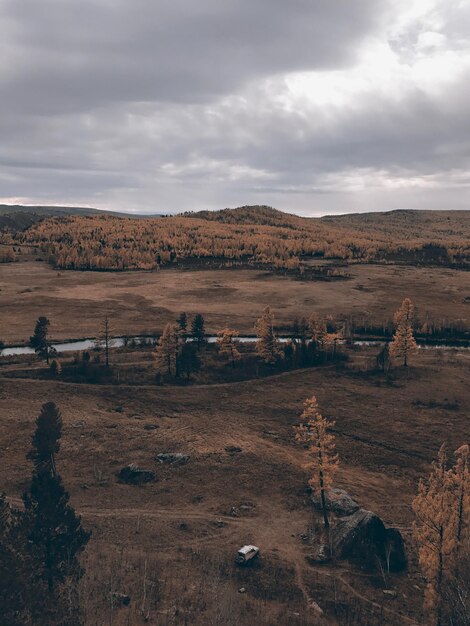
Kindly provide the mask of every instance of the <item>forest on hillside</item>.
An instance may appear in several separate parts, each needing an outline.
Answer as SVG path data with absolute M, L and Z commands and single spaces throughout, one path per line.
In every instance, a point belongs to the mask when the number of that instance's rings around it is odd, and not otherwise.
M 266 207 L 242 207 L 237 209 L 144 219 L 124 218 L 104 215 L 92 216 L 63 216 L 47 218 L 19 233 L 3 232 L 2 242 L 11 245 L 27 244 L 40 248 L 53 266 L 63 269 L 96 270 L 154 269 L 188 260 L 217 260 L 224 265 L 261 265 L 270 268 L 302 273 L 306 268 L 304 262 L 310 258 L 337 259 L 348 262 L 398 262 L 466 268 L 470 266 L 470 212 L 438 212 L 398 211 L 385 214 L 314 219 L 295 216 Z

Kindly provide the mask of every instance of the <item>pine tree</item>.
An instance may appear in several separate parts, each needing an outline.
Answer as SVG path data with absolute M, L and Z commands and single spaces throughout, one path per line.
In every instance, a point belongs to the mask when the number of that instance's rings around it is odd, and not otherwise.
M 413 527 L 413 536 L 418 548 L 419 561 L 420 567 L 426 582 L 425 599 L 425 608 L 437 626 L 442 626 L 442 593 L 443 583 L 447 574 L 452 570 L 456 542 L 455 527 L 456 516 L 453 504 L 455 500 L 452 487 L 452 473 L 446 468 L 447 460 L 445 445 L 439 451 L 438 460 L 433 464 L 431 473 L 427 481 L 419 480 L 418 493 L 412 503 L 412 507 L 416 517 Z
M 175 324 L 167 323 L 156 347 L 154 351 L 154 355 L 158 371 L 170 375 L 178 376 L 179 372 L 179 357 L 181 349 L 181 339 L 179 326 Z
M 463 537 L 463 532 L 468 529 L 470 513 L 470 449 L 468 444 L 464 444 L 457 449 L 454 453 L 456 460 L 453 470 L 452 477 L 455 489 L 456 511 L 457 511 L 456 534 L 457 547 L 459 548 Z
M 225 355 L 229 358 L 232 365 L 232 368 L 235 367 L 235 361 L 241 358 L 240 352 L 238 351 L 234 337 L 237 337 L 239 335 L 238 331 L 229 328 L 225 328 L 219 332 L 217 340 L 219 352 L 221 355 Z
M 179 359 L 180 369 L 186 376 L 188 381 L 190 380 L 191 374 L 200 370 L 201 366 L 200 360 L 197 354 L 196 349 L 192 343 L 184 343 L 182 346 L 180 355 Z
M 268 364 L 273 364 L 278 361 L 282 353 L 279 343 L 274 331 L 274 317 L 269 306 L 265 308 L 265 309 L 261 317 L 255 322 L 255 329 L 257 334 L 258 340 L 256 344 L 256 349 L 259 356 Z
M 414 306 L 410 299 L 406 298 L 402 303 L 401 307 L 396 312 L 394 316 L 395 332 L 393 339 L 390 345 L 390 356 L 397 358 L 403 358 L 403 365 L 407 367 L 409 356 L 416 351 L 417 345 L 413 335 L 414 317 Z
M 329 522 L 325 496 L 326 491 L 330 488 L 339 463 L 339 458 L 335 450 L 335 437 L 328 431 L 335 426 L 335 421 L 329 421 L 320 413 L 316 397 L 313 396 L 304 403 L 304 410 L 301 416 L 303 423 L 296 428 L 296 441 L 307 444 L 311 460 L 308 466 L 312 473 L 309 484 L 315 491 L 319 491 L 325 529 L 329 527 Z
M 196 343 L 199 350 L 205 341 L 205 324 L 204 317 L 199 313 L 194 316 L 192 321 L 191 328 L 191 336 Z
M 32 461 L 36 472 L 45 471 L 53 475 L 56 474 L 55 456 L 58 452 L 60 448 L 60 442 L 62 427 L 62 418 L 60 412 L 57 407 L 53 402 L 48 402 L 43 405 L 39 414 L 36 420 L 36 429 L 32 439 L 32 449 L 27 453 L 27 458 Z
M 61 433 L 61 422 L 60 413 L 53 403 L 46 403 L 36 421 L 36 429 L 33 439 L 33 444 L 28 456 L 34 463 L 33 475 L 29 490 L 23 495 L 25 528 L 33 569 L 32 573 L 35 588 L 44 584 L 48 592 L 41 603 L 33 606 L 33 623 L 61 626 L 66 623 L 80 624 L 76 598 L 74 607 L 70 595 L 67 609 L 61 595 L 61 585 L 68 581 L 71 589 L 76 589 L 76 584 L 83 574 L 78 558 L 88 542 L 90 534 L 82 528 L 80 518 L 69 503 L 69 496 L 56 469 L 54 455 L 58 452 Z M 70 615 L 66 620 L 65 613 L 70 610 Z
M 185 334 L 187 330 L 187 316 L 186 312 L 181 312 L 177 320 L 179 327 L 183 334 Z
M 51 352 L 51 346 L 48 338 L 50 322 L 46 317 L 42 316 L 38 318 L 36 323 L 33 336 L 30 337 L 30 345 L 41 358 L 45 358 L 48 365 Z

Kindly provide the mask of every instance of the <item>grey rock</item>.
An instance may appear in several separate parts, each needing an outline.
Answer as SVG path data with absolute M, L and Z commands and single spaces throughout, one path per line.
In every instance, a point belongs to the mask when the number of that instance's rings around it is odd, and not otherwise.
M 399 531 L 393 528 L 387 529 L 380 517 L 370 511 L 361 508 L 353 514 L 343 518 L 339 522 L 332 530 L 331 537 L 334 556 L 339 559 L 357 558 L 375 568 L 378 558 L 385 562 L 388 558 L 391 571 L 400 571 L 406 567 L 406 557 L 404 541 Z
M 127 484 L 138 485 L 156 481 L 156 475 L 154 471 L 140 469 L 136 464 L 132 463 L 119 470 L 118 476 L 119 482 Z
M 351 515 L 356 512 L 360 508 L 358 503 L 345 491 L 341 489 L 334 488 L 325 492 L 326 509 L 334 513 L 339 516 L 346 516 Z M 312 495 L 312 502 L 317 509 L 321 509 L 321 501 L 320 494 Z

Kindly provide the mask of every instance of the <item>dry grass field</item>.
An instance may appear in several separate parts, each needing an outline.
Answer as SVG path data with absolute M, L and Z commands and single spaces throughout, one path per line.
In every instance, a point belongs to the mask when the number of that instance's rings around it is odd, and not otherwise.
M 182 310 L 204 314 L 208 331 L 216 332 L 228 324 L 244 333 L 252 333 L 254 322 L 264 307 L 269 305 L 274 309 L 277 325 L 289 325 L 295 317 L 309 316 L 313 311 L 340 319 L 352 315 L 358 320 L 378 324 L 390 319 L 405 295 L 413 299 L 421 319 L 441 320 L 470 323 L 470 272 L 441 268 L 366 264 L 349 266 L 352 280 L 324 281 L 302 281 L 272 273 L 253 270 L 183 270 L 169 269 L 147 272 L 119 272 L 115 273 L 56 271 L 46 264 L 26 257 L 20 262 L 0 265 L 0 311 L 1 319 L 0 340 L 9 344 L 28 341 L 38 315 L 45 315 L 51 320 L 51 336 L 55 339 L 93 337 L 97 335 L 102 318 L 107 314 L 111 316 L 115 334 L 160 333 L 167 321 L 173 321 Z
M 422 624 L 421 607 L 422 586 L 410 540 L 411 503 L 419 476 L 425 475 L 443 440 L 454 450 L 468 435 L 469 404 L 468 387 L 470 356 L 466 350 L 420 350 L 408 371 L 396 371 L 391 380 L 362 371 L 370 353 L 355 350 L 346 369 L 329 366 L 284 373 L 261 379 L 229 384 L 180 386 L 145 386 L 70 384 L 57 381 L 12 379 L 2 376 L 18 366 L 5 362 L 0 370 L 0 448 L 3 470 L 0 476 L 0 487 L 16 502 L 27 484 L 30 468 L 25 456 L 41 403 L 52 399 L 63 411 L 64 431 L 58 463 L 74 504 L 93 536 L 85 557 L 91 574 L 83 581 L 82 600 L 87 612 L 87 625 L 116 624 L 194 625 L 221 624 L 294 624 Z M 312 549 L 300 537 L 312 524 L 312 510 L 306 490 L 305 452 L 294 444 L 292 434 L 305 398 L 315 393 L 326 416 L 336 420 L 337 447 L 342 460 L 337 483 L 360 501 L 361 505 L 381 515 L 386 523 L 399 527 L 408 543 L 410 566 L 407 573 L 392 575 L 386 585 L 398 592 L 396 599 L 384 595 L 381 576 L 348 562 L 311 566 L 306 559 Z M 157 472 L 157 483 L 141 486 L 119 485 L 115 473 L 130 461 Z M 263 556 L 254 567 L 241 570 L 232 563 L 239 545 L 250 542 L 260 546 Z M 154 456 L 161 452 L 189 453 L 190 462 L 176 468 L 157 463 Z M 130 595 L 130 606 L 112 610 L 108 602 L 111 590 Z M 314 601 L 324 609 L 323 617 L 316 612 Z M 242 452 L 227 452 L 228 446 L 238 446 Z M 142 358 L 137 352 L 129 361 Z

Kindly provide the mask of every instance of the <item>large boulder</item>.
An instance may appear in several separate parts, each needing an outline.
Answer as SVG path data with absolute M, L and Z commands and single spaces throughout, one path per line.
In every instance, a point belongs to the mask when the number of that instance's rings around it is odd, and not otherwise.
M 148 483 L 156 481 L 156 477 L 155 472 L 150 470 L 146 470 L 140 469 L 136 464 L 132 463 L 119 470 L 121 471 L 118 474 L 118 480 L 122 483 L 135 485 Z
M 399 531 L 393 528 L 387 529 L 380 517 L 370 511 L 359 509 L 354 513 L 340 520 L 336 526 L 332 529 L 331 540 L 334 555 L 339 559 L 358 559 L 373 567 L 377 565 L 377 559 L 389 564 L 390 571 L 398 571 L 406 568 L 406 555 L 403 539 Z
M 339 516 L 347 516 L 352 514 L 359 510 L 359 504 L 344 490 L 336 488 L 333 488 L 325 492 L 325 499 L 326 509 L 334 513 Z M 312 502 L 317 509 L 321 510 L 322 509 L 320 493 L 312 495 Z
M 187 463 L 190 459 L 189 455 L 187 455 L 180 453 L 161 453 L 156 456 L 156 460 L 161 463 L 164 463 L 174 465 L 182 465 Z

